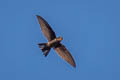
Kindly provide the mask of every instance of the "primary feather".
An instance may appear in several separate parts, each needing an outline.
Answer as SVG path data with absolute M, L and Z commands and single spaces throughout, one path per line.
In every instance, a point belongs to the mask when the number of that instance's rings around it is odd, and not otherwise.
M 55 37 L 56 39 L 56 37 L 55 33 L 47 22 L 48 21 L 45 21 L 42 17 L 37 15 L 37 18 L 40 25 L 41 29 L 43 33 L 47 39 L 49 41 L 53 40 Z

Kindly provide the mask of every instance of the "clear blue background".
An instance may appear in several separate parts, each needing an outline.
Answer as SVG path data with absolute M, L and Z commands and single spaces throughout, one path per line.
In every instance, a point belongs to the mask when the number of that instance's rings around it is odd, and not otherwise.
M 0 2 L 0 80 L 120 80 L 120 0 L 58 0 L 2 0 Z M 40 15 L 44 17 L 56 32 L 57 36 L 63 36 L 63 41 L 62 41 L 72 54 L 76 62 L 77 66 L 75 69 L 63 60 L 56 54 L 52 49 L 46 59 L 43 55 L 37 44 L 40 42 L 46 42 L 46 40 L 42 34 L 38 23 L 35 15 Z

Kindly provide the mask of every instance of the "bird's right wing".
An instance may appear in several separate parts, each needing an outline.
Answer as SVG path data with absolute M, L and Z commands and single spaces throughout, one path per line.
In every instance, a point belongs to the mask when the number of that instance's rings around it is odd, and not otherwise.
M 37 18 L 40 25 L 42 31 L 44 35 L 48 40 L 49 41 L 53 40 L 55 37 L 56 39 L 56 37 L 55 33 L 47 22 L 48 21 L 45 21 L 42 17 L 37 15 Z
M 63 58 L 65 60 L 74 67 L 76 67 L 75 61 L 74 60 L 72 56 L 69 51 L 65 48 L 65 46 L 59 43 L 59 45 L 58 46 L 54 48 L 57 53 L 60 54 L 58 55 L 62 57 L 60 58 Z

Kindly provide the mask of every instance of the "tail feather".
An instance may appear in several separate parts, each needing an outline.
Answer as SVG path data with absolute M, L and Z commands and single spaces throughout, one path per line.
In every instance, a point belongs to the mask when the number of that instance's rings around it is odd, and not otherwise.
M 45 57 L 47 56 L 51 48 L 47 46 L 47 43 L 40 43 L 38 44 L 43 53 Z

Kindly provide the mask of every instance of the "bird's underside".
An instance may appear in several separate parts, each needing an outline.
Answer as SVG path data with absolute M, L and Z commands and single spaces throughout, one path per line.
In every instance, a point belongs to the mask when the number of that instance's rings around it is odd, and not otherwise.
M 55 33 L 47 22 L 48 21 L 45 21 L 42 17 L 37 15 L 37 18 L 41 28 L 42 32 L 47 39 L 48 41 L 48 43 L 40 43 L 38 44 L 40 48 L 44 54 L 46 56 L 47 56 L 51 48 L 53 48 L 59 55 L 60 57 L 61 55 L 61 59 L 62 58 L 74 67 L 76 67 L 75 61 L 74 60 L 71 54 L 70 53 L 63 44 L 59 43 L 62 41 L 62 37 L 56 37 Z

